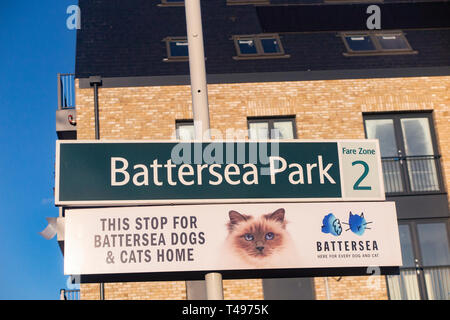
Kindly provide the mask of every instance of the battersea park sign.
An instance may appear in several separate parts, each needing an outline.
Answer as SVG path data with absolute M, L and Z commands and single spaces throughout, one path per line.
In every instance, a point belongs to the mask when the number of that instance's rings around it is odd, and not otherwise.
M 219 141 L 197 142 L 155 141 L 57 141 L 55 196 L 55 204 L 59 206 L 103 206 L 126 205 L 252 202 L 370 201 L 385 200 L 378 140 L 296 141 Z

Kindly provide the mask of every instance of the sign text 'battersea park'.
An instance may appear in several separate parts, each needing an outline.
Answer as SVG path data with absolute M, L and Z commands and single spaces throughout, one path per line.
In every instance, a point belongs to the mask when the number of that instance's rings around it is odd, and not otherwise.
M 255 202 L 294 201 L 350 201 L 385 200 L 378 140 L 296 141 L 212 141 L 206 142 L 146 141 L 81 141 L 57 141 L 57 151 L 55 205 L 78 206 L 186 203 L 219 203 L 236 201 Z

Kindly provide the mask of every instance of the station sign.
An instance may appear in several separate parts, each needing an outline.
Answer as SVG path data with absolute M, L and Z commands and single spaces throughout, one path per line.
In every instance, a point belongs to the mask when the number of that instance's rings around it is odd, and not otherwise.
M 315 141 L 297 140 L 287 141 L 272 140 L 235 142 L 221 141 L 195 142 L 157 141 L 58 141 L 55 189 L 55 204 L 59 206 L 110 206 L 135 205 L 249 202 L 275 202 L 358 201 L 385 200 L 379 145 L 377 140 L 357 140 Z
M 313 270 L 335 268 L 397 267 L 402 265 L 402 259 L 395 206 L 394 202 L 321 202 L 307 203 L 220 204 L 134 207 L 67 209 L 65 220 L 65 250 L 64 269 L 66 275 L 90 275 L 151 274 L 153 280 L 164 279 L 163 275 L 183 272 L 183 279 L 201 279 L 205 272 L 212 270 L 228 275 L 230 271 L 248 271 L 247 276 L 264 277 L 264 271 L 273 270 L 268 276 L 274 276 L 275 269 L 283 276 L 289 270 Z

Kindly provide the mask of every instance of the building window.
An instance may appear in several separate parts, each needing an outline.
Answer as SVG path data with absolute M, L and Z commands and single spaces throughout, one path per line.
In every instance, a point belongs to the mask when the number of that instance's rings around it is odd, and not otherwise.
M 370 52 L 376 50 L 376 48 L 370 36 L 368 35 L 347 35 L 346 37 L 345 35 L 345 40 L 348 47 L 349 52 Z
M 387 281 L 389 296 L 391 300 L 450 300 L 450 260 L 449 227 L 448 219 L 419 219 L 415 220 L 399 221 L 399 233 L 401 246 L 403 266 L 400 267 L 400 275 L 395 275 L 387 276 Z
M 402 31 L 393 31 L 391 32 L 349 32 L 341 33 L 340 35 L 344 43 L 347 50 L 344 54 L 345 56 L 368 55 L 378 55 L 401 54 L 416 54 L 417 52 L 412 49 Z
M 188 42 L 186 38 L 187 37 L 168 37 L 163 40 L 164 42 L 165 40 L 167 53 L 167 58 L 164 59 L 164 61 L 188 61 Z
M 270 0 L 227 0 L 227 5 L 252 5 L 257 4 L 257 5 L 261 4 L 262 5 L 266 5 L 270 4 Z
M 260 34 L 258 35 L 237 35 L 233 36 L 233 38 L 237 54 L 238 55 L 232 58 L 237 60 L 244 59 L 272 58 L 287 58 L 291 56 L 285 54 L 280 38 L 278 34 Z
M 325 3 L 382 3 L 385 1 L 383 0 L 324 0 Z
M 184 0 L 161 0 L 161 3 L 157 5 L 159 6 L 184 6 Z
M 381 49 L 385 51 L 392 50 L 412 50 L 403 34 L 375 34 L 375 37 Z
M 427 112 L 422 112 L 418 113 L 402 113 L 368 114 L 364 115 L 364 121 L 366 136 L 369 139 L 379 139 L 382 161 L 382 165 L 385 189 L 387 194 L 392 195 L 435 193 L 443 192 L 443 184 L 440 163 L 440 156 L 437 151 L 437 144 L 432 121 L 432 114 Z
M 276 139 L 296 139 L 295 117 L 290 116 L 288 117 L 273 117 L 253 118 L 249 118 L 248 121 L 249 139 L 255 140 Z
M 177 140 L 190 141 L 194 140 L 195 139 L 195 135 L 194 124 L 193 120 L 177 120 L 176 123 L 176 136 Z

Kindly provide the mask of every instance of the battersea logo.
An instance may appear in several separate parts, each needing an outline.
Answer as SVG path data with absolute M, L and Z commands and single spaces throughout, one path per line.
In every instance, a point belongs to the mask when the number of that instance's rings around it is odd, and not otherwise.
M 356 235 L 361 236 L 365 233 L 365 230 L 370 229 L 367 225 L 373 222 L 367 222 L 364 216 L 364 212 L 359 215 L 350 213 L 349 212 L 348 222 L 342 222 L 331 213 L 327 214 L 323 219 L 321 229 L 322 233 L 328 234 L 329 233 L 335 236 L 341 236 L 343 229 L 342 224 L 343 224 L 349 227 L 345 230 L 346 232 L 350 230 Z

